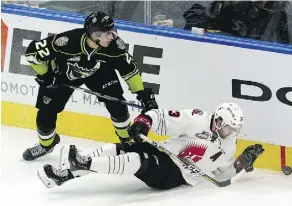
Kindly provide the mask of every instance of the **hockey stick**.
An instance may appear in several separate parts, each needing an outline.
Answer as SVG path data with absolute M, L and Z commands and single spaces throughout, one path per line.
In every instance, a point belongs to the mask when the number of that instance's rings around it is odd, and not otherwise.
M 57 84 L 59 85 L 76 90 L 83 91 L 83 92 L 97 96 L 101 98 L 116 102 L 122 104 L 129 106 L 130 106 L 140 109 L 144 109 L 144 107 L 140 105 L 133 103 L 127 101 L 121 100 L 117 98 L 106 95 L 101 94 L 90 90 L 79 87 L 73 86 L 74 85 L 69 85 L 61 83 Z
M 241 178 L 241 177 L 245 172 L 244 168 L 243 170 L 242 170 L 236 175 L 230 179 L 222 181 L 218 181 L 204 173 L 200 168 L 195 165 L 195 163 L 191 163 L 186 161 L 186 160 L 180 158 L 176 155 L 171 152 L 162 146 L 155 142 L 150 139 L 144 135 L 143 134 L 139 134 L 140 138 L 144 140 L 155 147 L 160 151 L 165 153 L 170 156 L 170 157 L 183 165 L 183 167 L 188 168 L 189 168 L 190 171 L 195 174 L 195 173 L 200 175 L 207 180 L 219 187 L 225 187 L 235 183 L 235 182 Z

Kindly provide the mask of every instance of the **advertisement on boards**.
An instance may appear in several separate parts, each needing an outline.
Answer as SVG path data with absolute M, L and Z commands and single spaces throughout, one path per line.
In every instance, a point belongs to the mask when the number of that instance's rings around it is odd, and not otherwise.
M 243 138 L 277 144 L 292 145 L 292 129 L 291 125 L 292 119 L 292 84 L 291 79 L 292 55 L 236 47 L 161 36 L 153 34 L 146 34 L 123 30 L 117 31 L 121 37 L 128 45 L 129 52 L 134 56 L 146 87 L 151 87 L 155 92 L 160 107 L 165 109 L 198 108 L 211 112 L 221 103 L 227 101 L 234 101 L 242 107 L 245 115 L 245 122 Z M 6 28 L 7 32 L 5 53 L 0 53 L 4 58 L 1 83 L 2 95 L 2 100 L 25 104 L 34 105 L 36 98 L 38 85 L 34 81 L 34 73 L 26 61 L 23 55 L 30 41 L 44 38 L 50 35 L 82 26 L 82 25 L 15 15 L 2 13 L 1 28 Z M 66 106 L 66 110 L 88 114 L 108 116 L 102 104 L 97 101 L 94 97 L 80 92 L 75 92 Z M 137 102 L 135 95 L 129 94 L 125 83 L 123 83 L 126 100 Z M 139 114 L 137 110 L 133 108 L 129 110 L 134 114 Z

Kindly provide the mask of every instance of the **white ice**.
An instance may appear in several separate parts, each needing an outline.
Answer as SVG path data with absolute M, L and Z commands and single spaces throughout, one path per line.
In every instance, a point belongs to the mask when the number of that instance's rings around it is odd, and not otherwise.
M 22 153 L 26 148 L 35 144 L 37 139 L 35 131 L 26 129 L 2 126 L 1 137 L 1 180 L 0 205 L 11 206 L 17 205 L 60 206 L 131 206 L 173 205 L 202 206 L 208 205 L 225 206 L 229 205 L 236 206 L 264 206 L 268 205 L 287 206 L 292 206 L 292 176 L 285 176 L 281 173 L 268 171 L 256 170 L 252 173 L 248 174 L 235 184 L 225 188 L 218 188 L 207 181 L 197 186 L 196 188 L 185 186 L 166 191 L 159 191 L 151 189 L 134 177 L 130 176 L 121 176 L 94 174 L 72 180 L 59 187 L 50 189 L 46 188 L 38 178 L 36 174 L 37 169 L 48 163 L 57 166 L 60 146 L 66 144 L 75 144 L 79 147 L 92 148 L 101 144 L 90 140 L 61 136 L 61 142 L 50 155 L 41 158 L 35 161 L 27 162 L 22 159 Z

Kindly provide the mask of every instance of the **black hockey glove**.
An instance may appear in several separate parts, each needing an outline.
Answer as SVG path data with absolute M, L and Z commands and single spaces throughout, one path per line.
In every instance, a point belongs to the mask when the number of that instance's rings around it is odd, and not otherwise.
M 48 72 L 42 75 L 39 75 L 39 74 L 36 76 L 35 81 L 41 86 L 43 86 L 47 88 L 57 88 L 56 82 L 56 78 L 54 76 L 51 72 Z
M 253 165 L 253 164 L 258 157 L 264 152 L 264 149 L 262 145 L 260 144 L 257 144 L 249 146 L 242 152 L 242 154 L 237 157 L 234 163 L 234 168 L 236 169 L 236 173 L 238 173 L 243 169 L 245 169 L 246 172 L 250 172 L 254 170 Z
M 141 112 L 144 113 L 152 109 L 158 109 L 158 106 L 156 101 L 155 98 L 154 94 L 150 88 L 145 88 L 144 90 L 140 91 L 137 92 L 137 100 L 139 100 L 144 108 L 146 108 Z
M 139 134 L 143 134 L 146 136 L 147 136 L 150 129 L 152 125 L 152 119 L 149 115 L 143 114 L 141 114 L 135 118 L 134 122 L 128 129 L 128 133 L 130 138 L 133 138 L 136 143 L 141 143 L 142 141 L 142 140 L 139 136 Z

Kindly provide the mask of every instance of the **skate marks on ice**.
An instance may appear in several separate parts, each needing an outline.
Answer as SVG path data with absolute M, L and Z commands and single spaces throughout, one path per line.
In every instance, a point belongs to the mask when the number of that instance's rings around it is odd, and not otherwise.
M 32 162 L 27 162 L 22 159 L 22 153 L 27 147 L 36 143 L 36 132 L 31 130 L 22 129 L 2 126 L 1 153 L 1 192 L 0 205 L 4 205 L 4 201 L 9 202 L 9 205 L 16 205 L 20 202 L 26 205 L 41 205 L 45 206 L 52 205 L 88 206 L 92 205 L 109 206 L 179 205 L 188 205 L 192 204 L 215 205 L 222 203 L 229 205 L 251 205 L 256 202 L 262 205 L 269 205 L 274 203 L 278 206 L 286 206 L 291 204 L 292 189 L 292 176 L 285 176 L 280 173 L 257 170 L 251 174 L 247 174 L 235 184 L 225 188 L 218 188 L 209 182 L 204 180 L 194 188 L 189 186 L 184 186 L 166 191 L 160 191 L 149 188 L 142 182 L 132 176 L 101 175 L 91 174 L 85 177 L 77 178 L 66 183 L 59 187 L 49 189 L 45 187 L 36 174 L 37 169 L 46 164 L 51 164 L 58 167 L 59 153 L 62 144 L 75 144 L 81 147 L 94 147 L 99 145 L 97 142 L 81 139 L 62 136 L 61 142 L 51 154 Z

